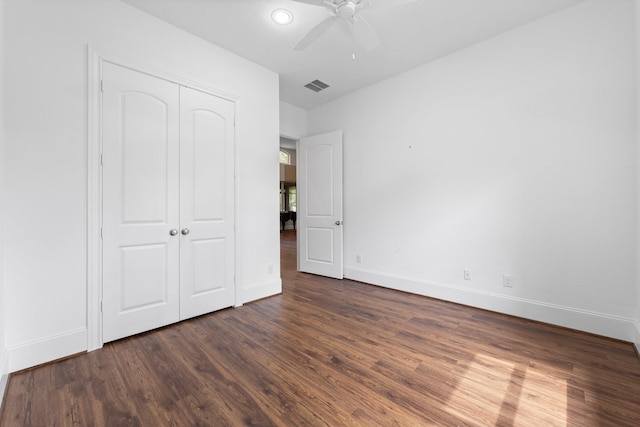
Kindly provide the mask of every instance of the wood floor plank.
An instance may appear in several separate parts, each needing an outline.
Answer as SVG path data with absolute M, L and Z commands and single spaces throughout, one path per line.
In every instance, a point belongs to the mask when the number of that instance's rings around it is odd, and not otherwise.
M 0 419 L 0 426 L 155 426 L 544 426 L 640 426 L 640 362 L 631 344 L 347 280 L 340 281 L 296 272 L 295 231 L 281 233 L 283 294 L 237 308 L 224 310 L 112 343 L 99 350 L 10 375 Z

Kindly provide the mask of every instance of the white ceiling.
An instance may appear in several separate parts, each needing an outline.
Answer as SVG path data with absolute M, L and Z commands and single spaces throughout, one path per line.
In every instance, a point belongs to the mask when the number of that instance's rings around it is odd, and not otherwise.
M 349 34 L 340 26 L 334 26 L 315 43 L 302 52 L 292 50 L 298 41 L 312 28 L 329 15 L 325 8 L 288 0 L 122 0 L 133 6 L 280 74 L 280 100 L 303 108 L 309 109 L 353 91 L 538 19 L 585 0 L 419 0 L 414 3 L 391 8 L 362 10 L 362 14 L 376 30 L 382 42 L 378 48 L 368 53 L 356 48 L 356 60 L 352 59 L 354 44 Z M 271 13 L 275 8 L 286 8 L 294 14 L 294 22 L 287 26 L 279 26 L 270 19 Z M 316 78 L 332 86 L 318 94 L 305 88 L 305 84 Z

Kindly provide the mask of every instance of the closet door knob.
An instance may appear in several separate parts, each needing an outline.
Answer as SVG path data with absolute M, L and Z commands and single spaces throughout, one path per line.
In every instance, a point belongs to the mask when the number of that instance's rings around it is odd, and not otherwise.
M 188 235 L 190 232 L 191 231 L 187 228 L 183 228 L 181 231 L 182 235 Z
M 173 236 L 177 235 L 178 234 L 178 230 L 176 229 L 171 229 L 169 232 L 170 235 Z

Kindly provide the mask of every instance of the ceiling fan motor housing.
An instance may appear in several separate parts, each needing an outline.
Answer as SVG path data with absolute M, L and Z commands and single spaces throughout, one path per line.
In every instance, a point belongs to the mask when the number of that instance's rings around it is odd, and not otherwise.
M 337 4 L 337 8 L 335 10 L 336 15 L 342 19 L 351 20 L 355 17 L 358 7 L 358 2 L 351 0 L 350 0 Z

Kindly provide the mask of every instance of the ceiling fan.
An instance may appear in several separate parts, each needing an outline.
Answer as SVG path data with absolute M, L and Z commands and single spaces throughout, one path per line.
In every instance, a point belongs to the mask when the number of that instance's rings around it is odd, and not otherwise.
M 360 15 L 360 11 L 366 8 L 382 8 L 396 6 L 415 2 L 418 0 L 293 0 L 298 2 L 318 6 L 325 6 L 333 15 L 328 17 L 310 30 L 294 48 L 294 50 L 300 51 L 305 49 L 319 38 L 334 25 L 341 20 L 346 22 L 350 25 L 351 32 L 357 44 L 361 46 L 367 52 L 374 50 L 380 43 L 380 39 L 371 25 Z

